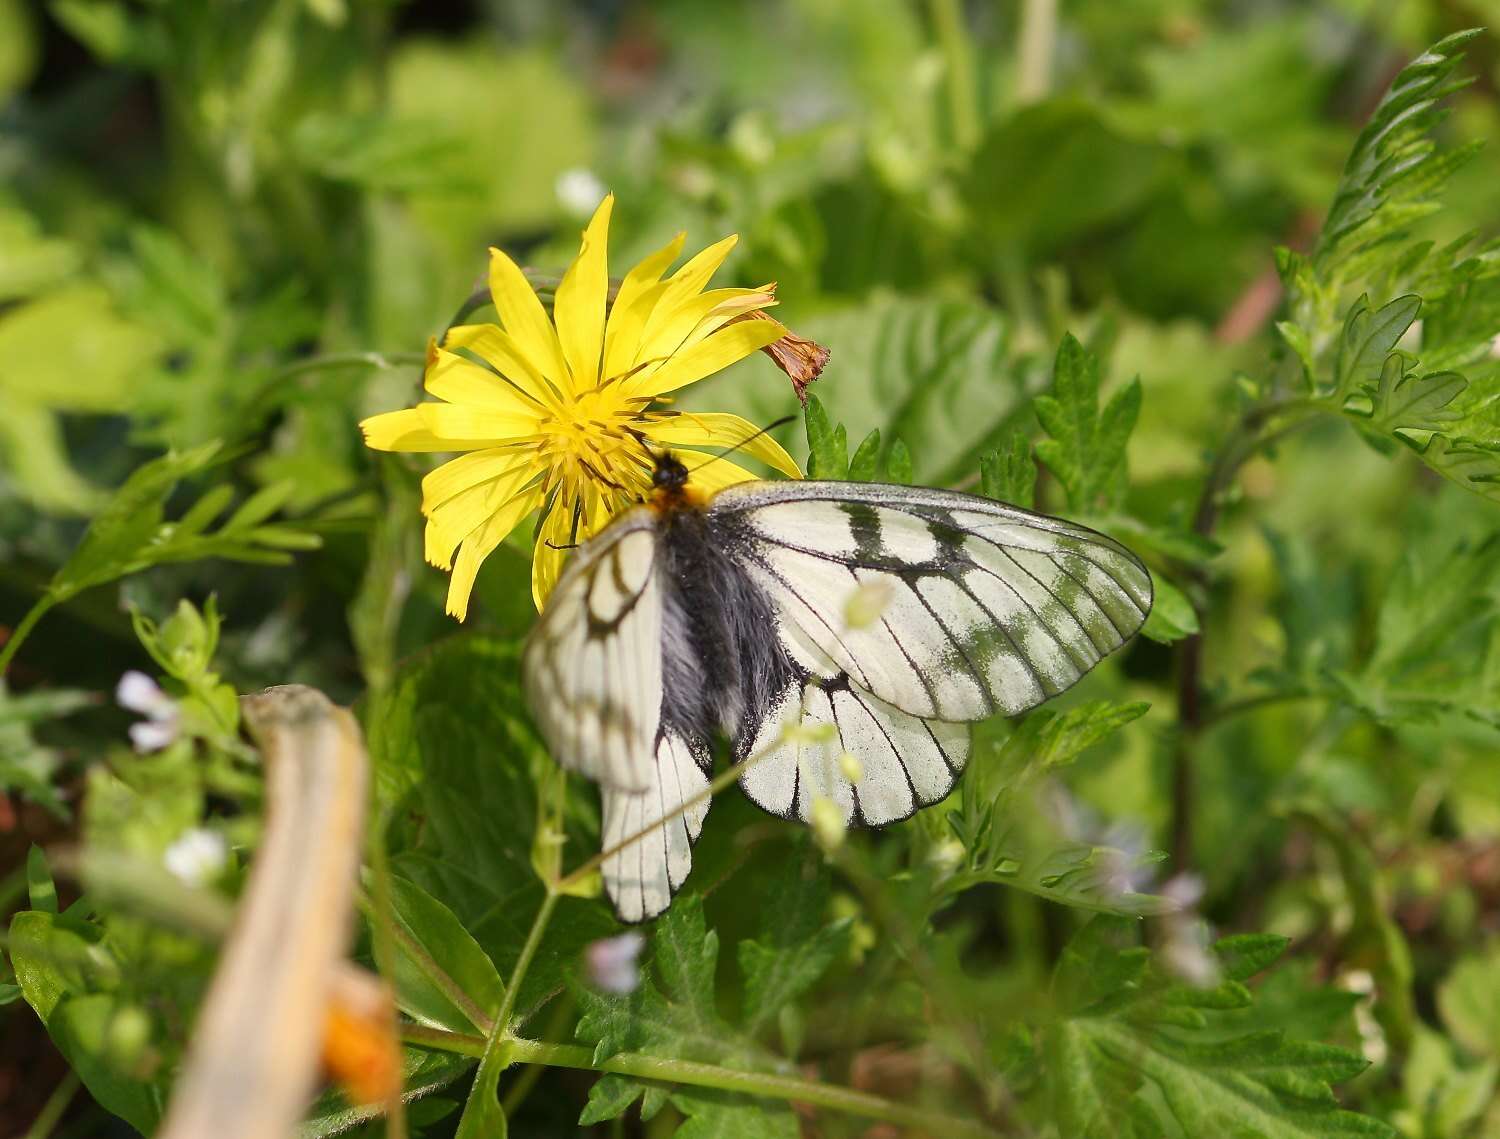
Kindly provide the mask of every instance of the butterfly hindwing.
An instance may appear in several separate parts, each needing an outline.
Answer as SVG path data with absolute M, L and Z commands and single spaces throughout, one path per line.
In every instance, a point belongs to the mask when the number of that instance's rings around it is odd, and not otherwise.
M 606 787 L 601 792 L 603 849 L 608 850 L 649 828 L 648 832 L 606 859 L 601 868 L 605 888 L 620 918 L 630 923 L 646 920 L 665 910 L 691 868 L 692 848 L 701 831 L 711 801 L 705 796 L 684 810 L 678 809 L 706 789 L 713 758 L 703 741 L 662 729 L 658 735 L 648 785 L 643 791 L 631 792 Z
M 638 793 L 651 787 L 662 700 L 662 585 L 657 563 L 658 525 L 653 512 L 642 508 L 623 516 L 573 554 L 527 644 L 523 665 L 528 701 L 557 762 L 605 786 Z
M 820 651 L 852 684 L 912 717 L 957 722 L 1021 713 L 1067 688 L 1138 630 L 1151 606 L 1150 574 L 1123 545 L 1084 527 L 964 494 L 923 488 L 835 482 L 757 482 L 729 488 L 714 498 L 709 514 L 753 579 L 773 598 L 784 625 Z

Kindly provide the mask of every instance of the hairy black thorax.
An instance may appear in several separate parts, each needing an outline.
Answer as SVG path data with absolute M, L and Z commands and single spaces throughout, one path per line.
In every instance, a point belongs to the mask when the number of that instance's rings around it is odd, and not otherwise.
M 702 509 L 688 504 L 675 504 L 663 511 L 658 555 L 663 595 L 663 723 L 674 730 L 710 739 L 717 730 L 733 739 L 747 716 L 753 724 L 794 674 L 776 633 L 776 620 L 771 600 L 729 553 L 735 538 Z

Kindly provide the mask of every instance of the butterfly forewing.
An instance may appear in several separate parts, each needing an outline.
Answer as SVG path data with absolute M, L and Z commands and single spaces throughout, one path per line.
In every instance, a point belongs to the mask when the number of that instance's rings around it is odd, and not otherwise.
M 955 492 L 872 484 L 792 482 L 746 484 L 720 492 L 710 507 L 711 518 L 730 535 L 733 553 L 773 599 L 787 629 L 794 629 L 856 685 L 907 714 L 926 719 L 974 721 L 996 713 L 1017 714 L 1064 690 L 1137 631 L 1151 605 L 1151 578 L 1140 562 L 1117 542 L 1082 527 Z
M 662 699 L 662 588 L 657 565 L 658 523 L 652 511 L 641 509 L 624 516 L 573 554 L 526 646 L 523 668 L 528 701 L 556 761 L 606 786 L 639 793 L 651 786 Z

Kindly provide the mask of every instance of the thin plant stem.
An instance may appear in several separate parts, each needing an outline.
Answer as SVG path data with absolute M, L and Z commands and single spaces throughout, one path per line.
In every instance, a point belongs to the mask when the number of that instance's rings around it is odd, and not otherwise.
M 70 1069 L 50 1095 L 25 1135 L 24 1139 L 48 1139 L 66 1111 L 80 1087 L 80 1080 L 76 1072 Z
M 959 151 L 968 152 L 978 144 L 981 132 L 972 51 L 964 18 L 961 0 L 931 0 L 932 19 L 945 66 L 945 83 L 951 128 Z
M 13 630 L 0 652 L 0 678 L 4 677 L 12 661 L 19 649 L 41 618 L 58 602 L 58 598 L 49 591 L 43 595 L 31 608 Z
M 483 1097 L 496 1095 L 499 1074 L 513 1061 L 515 1040 L 510 1030 L 520 987 L 540 945 L 560 895 L 555 886 L 550 886 L 537 913 L 507 985 L 503 1000 L 480 1054 L 480 1064 L 465 1107 L 463 1119 L 467 1120 L 472 1112 L 478 1114 Z M 459 1127 L 462 1134 L 464 1124 L 462 1119 Z
M 1310 396 L 1261 402 L 1244 413 L 1221 445 L 1206 477 L 1193 517 L 1192 532 L 1201 537 L 1210 538 L 1218 523 L 1222 499 L 1246 462 L 1263 448 L 1322 413 L 1338 411 L 1329 401 Z M 1171 850 L 1174 864 L 1179 870 L 1191 868 L 1194 855 L 1193 817 L 1197 795 L 1197 776 L 1193 750 L 1206 722 L 1201 689 L 1203 647 L 1201 630 L 1179 642 L 1177 658 L 1177 708 L 1179 729 L 1174 750 L 1171 778 Z M 1200 589 L 1207 583 L 1201 568 L 1191 572 L 1192 583 Z
M 713 1088 L 819 1106 L 853 1115 L 910 1127 L 935 1135 L 995 1139 L 998 1133 L 977 1122 L 899 1103 L 868 1093 L 807 1079 L 725 1068 L 703 1063 L 622 1052 L 597 1063 L 591 1050 L 581 1046 L 546 1043 L 515 1037 L 508 1042 L 511 1058 L 517 1062 L 617 1074 L 675 1084 Z M 401 1032 L 408 1043 L 469 1056 L 482 1056 L 487 1045 L 483 1038 L 407 1024 Z

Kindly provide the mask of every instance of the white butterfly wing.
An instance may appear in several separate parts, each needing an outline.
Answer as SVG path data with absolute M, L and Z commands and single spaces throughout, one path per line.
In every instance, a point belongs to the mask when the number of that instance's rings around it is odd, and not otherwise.
M 655 514 L 643 508 L 622 516 L 573 554 L 525 647 L 523 671 L 527 701 L 555 761 L 609 788 L 632 792 L 647 792 L 655 779 L 657 740 L 662 700 L 662 588 L 657 568 L 658 529 Z
M 811 821 L 811 805 L 818 796 L 830 800 L 839 810 L 846 825 L 882 826 L 903 819 L 946 796 L 966 765 L 970 743 L 968 725 L 922 719 L 902 711 L 859 688 L 815 648 L 806 644 L 795 630 L 783 629 L 782 636 L 792 655 L 798 678 L 782 689 L 764 716 L 743 728 L 735 744 L 735 761 L 752 760 L 739 781 L 746 795 L 760 807 L 783 818 Z
M 699 836 L 711 802 L 707 795 L 682 811 L 681 806 L 708 788 L 712 759 L 705 743 L 663 729 L 658 738 L 647 788 L 637 793 L 607 788 L 601 789 L 603 850 L 607 850 L 634 839 L 602 862 L 603 884 L 621 920 L 634 923 L 650 919 L 666 909 L 691 868 L 692 846 Z
M 784 625 L 859 687 L 898 711 L 926 720 L 969 721 L 1026 710 L 1063 691 L 1139 629 L 1151 607 L 1151 576 L 1123 545 L 1084 527 L 969 495 L 931 489 L 841 482 L 756 482 L 728 488 L 714 497 L 710 514 L 733 539 L 734 556 L 774 601 Z

